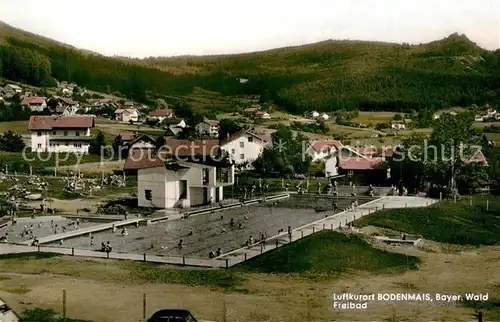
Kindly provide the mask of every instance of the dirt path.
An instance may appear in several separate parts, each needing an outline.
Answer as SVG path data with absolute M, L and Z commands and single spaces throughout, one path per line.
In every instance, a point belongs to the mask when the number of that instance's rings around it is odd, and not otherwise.
M 139 321 L 142 315 L 142 295 L 146 292 L 148 315 L 161 308 L 187 308 L 202 320 L 222 321 L 223 302 L 225 298 L 228 317 L 227 321 L 331 321 L 382 321 L 392 317 L 397 321 L 407 320 L 416 321 L 444 320 L 449 321 L 470 321 L 472 308 L 456 307 L 454 303 L 420 302 L 377 302 L 369 303 L 367 311 L 338 313 L 331 310 L 331 298 L 333 293 L 349 292 L 356 293 L 414 293 L 418 292 L 433 293 L 462 294 L 466 292 L 488 292 L 490 299 L 500 299 L 500 275 L 497 270 L 500 265 L 500 247 L 484 247 L 453 254 L 420 252 L 422 264 L 419 270 L 397 275 L 392 274 L 378 275 L 360 273 L 335 280 L 309 280 L 291 277 L 255 274 L 249 275 L 240 287 L 247 291 L 227 293 L 203 287 L 163 284 L 134 284 L 132 280 L 122 284 L 111 283 L 107 277 L 117 269 L 117 262 L 107 261 L 100 266 L 81 259 L 72 268 L 71 275 L 92 276 L 92 280 L 81 278 L 41 275 L 0 274 L 0 296 L 18 311 L 28 307 L 45 307 L 61 311 L 62 289 L 67 290 L 67 311 L 69 316 L 102 322 L 113 321 Z M 37 267 L 40 273 L 50 273 L 50 267 Z M 0 269 L 5 271 L 7 267 L 0 264 Z M 486 316 L 485 321 L 493 319 Z M 67 260 L 76 261 L 72 257 Z

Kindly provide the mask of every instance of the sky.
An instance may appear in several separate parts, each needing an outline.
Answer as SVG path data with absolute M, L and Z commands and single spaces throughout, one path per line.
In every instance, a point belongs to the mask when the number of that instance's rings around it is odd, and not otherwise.
M 287 46 L 298 45 L 332 39 L 366 40 L 418 44 L 440 39 L 456 32 L 464 34 L 483 48 L 496 49 L 500 47 L 500 0 L 245 0 L 69 0 L 0 0 L 0 19 L 10 25 L 84 49 L 111 56 L 115 55 L 135 57 L 220 54 L 228 54 L 255 51 Z

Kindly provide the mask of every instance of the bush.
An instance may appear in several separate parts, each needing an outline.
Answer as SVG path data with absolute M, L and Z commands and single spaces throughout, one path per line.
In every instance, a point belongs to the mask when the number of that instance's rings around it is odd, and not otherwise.
M 37 308 L 24 311 L 22 315 L 21 321 L 26 322 L 84 322 L 93 322 L 91 321 L 81 320 L 68 318 L 64 318 L 58 315 L 55 311 L 51 309 L 46 309 Z

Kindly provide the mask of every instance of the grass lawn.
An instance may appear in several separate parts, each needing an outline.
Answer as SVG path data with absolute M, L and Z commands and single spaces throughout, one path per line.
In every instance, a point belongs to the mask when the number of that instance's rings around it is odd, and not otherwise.
M 402 272 L 408 269 L 415 269 L 419 259 L 415 257 L 392 253 L 374 248 L 359 237 L 353 235 L 349 236 L 336 232 L 326 231 L 309 236 L 271 252 L 265 254 L 234 267 L 234 269 L 250 272 L 296 274 L 312 277 L 328 276 L 357 271 L 364 271 L 376 273 Z
M 9 172 L 29 173 L 31 166 L 34 173 L 46 172 L 45 168 L 50 167 L 54 167 L 57 160 L 59 166 L 74 165 L 79 161 L 81 163 L 96 162 L 100 162 L 100 156 L 92 155 L 88 155 L 78 156 L 72 153 L 68 154 L 64 153 L 59 154 L 37 153 L 24 153 L 24 157 L 22 152 L 0 152 L 0 169 L 4 171 L 6 165 Z
M 68 261 L 57 254 L 47 253 L 29 253 L 27 254 L 14 254 L 0 255 L 0 272 L 14 272 L 22 274 L 55 274 L 101 281 L 133 284 L 156 283 L 162 283 L 206 286 L 234 290 L 238 283 L 239 277 L 231 270 L 182 269 L 170 268 L 155 264 L 130 261 L 114 261 L 110 264 L 102 261 L 76 259 Z
M 353 119 L 353 122 L 358 123 L 368 124 L 385 123 L 389 123 L 397 113 L 393 112 L 369 112 L 361 111 L 360 110 L 359 115 L 357 118 Z
M 18 134 L 25 134 L 29 133 L 28 130 L 28 121 L 12 121 L 8 122 L 0 122 L 0 133 L 3 133 L 9 131 L 9 130 L 14 132 Z
M 489 201 L 489 211 L 486 210 L 486 198 L 473 198 L 473 206 L 469 206 L 469 198 L 459 199 L 456 204 L 452 201 L 443 201 L 425 208 L 391 209 L 383 210 L 357 220 L 353 225 L 360 227 L 369 225 L 392 229 L 403 232 L 421 235 L 425 238 L 439 242 L 463 245 L 500 245 L 500 197 L 487 197 Z

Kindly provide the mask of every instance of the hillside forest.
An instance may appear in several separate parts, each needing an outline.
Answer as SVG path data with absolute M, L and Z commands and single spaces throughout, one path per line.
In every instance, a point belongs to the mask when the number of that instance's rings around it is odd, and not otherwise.
M 89 89 L 102 92 L 120 94 L 134 100 L 146 103 L 161 98 L 168 100 L 190 94 L 196 86 L 231 96 L 242 95 L 260 95 L 262 101 L 271 101 L 290 113 L 302 113 L 311 109 L 328 112 L 338 110 L 393 111 L 397 112 L 431 110 L 453 106 L 483 105 L 487 103 L 497 105 L 500 100 L 500 50 L 493 52 L 484 50 L 462 35 L 454 34 L 444 39 L 427 44 L 417 45 L 344 41 L 329 41 L 297 47 L 284 48 L 261 52 L 233 55 L 135 59 L 107 57 L 83 51 L 4 25 L 0 29 L 0 76 L 12 80 L 43 87 L 54 86 L 55 80 L 74 82 Z

